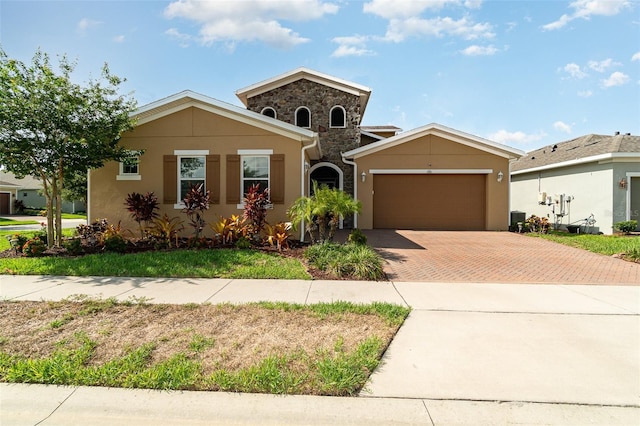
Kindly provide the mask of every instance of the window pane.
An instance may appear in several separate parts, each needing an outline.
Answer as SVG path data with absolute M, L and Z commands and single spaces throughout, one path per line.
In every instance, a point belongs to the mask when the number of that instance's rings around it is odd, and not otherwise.
M 310 113 L 308 109 L 304 108 L 300 108 L 296 113 L 296 125 L 300 127 L 310 128 Z
M 247 157 L 243 159 L 243 178 L 268 178 L 268 157 Z
M 250 187 L 255 184 L 260 184 L 259 189 L 260 191 L 264 191 L 268 186 L 268 180 L 264 179 L 245 179 L 243 182 L 243 195 L 247 193 Z
M 192 158 L 181 158 L 180 167 L 180 178 L 205 178 L 205 161 L 203 157 L 194 157 Z
M 331 110 L 331 126 L 334 127 L 344 127 L 345 125 L 345 121 L 344 112 L 341 108 L 337 107 L 336 107 Z
M 189 191 L 195 186 L 202 184 L 204 185 L 204 180 L 181 180 L 180 185 L 180 201 L 184 200 L 184 199 Z

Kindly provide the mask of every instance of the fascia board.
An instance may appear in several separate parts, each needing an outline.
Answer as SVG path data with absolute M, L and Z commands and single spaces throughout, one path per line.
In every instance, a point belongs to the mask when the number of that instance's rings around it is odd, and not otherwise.
M 623 162 L 636 160 L 640 161 L 640 153 L 608 153 L 572 160 L 531 168 L 511 172 L 511 175 L 516 175 L 542 171 L 590 163 L 597 163 L 601 164 L 619 161 Z
M 436 123 L 434 123 L 405 132 L 400 134 L 344 153 L 345 158 L 357 158 L 375 153 L 410 141 L 431 134 L 443 137 L 452 141 L 508 159 L 517 158 L 525 155 L 524 151 L 506 146 L 440 125 Z
M 158 110 L 151 114 L 140 118 L 137 125 L 141 125 L 185 109 L 191 107 L 196 107 L 223 117 L 238 121 L 246 122 L 257 127 L 301 142 L 314 140 L 316 134 L 312 131 L 261 115 L 254 112 L 201 95 L 194 92 L 186 91 L 171 96 L 145 106 L 139 109 L 134 112 L 134 117 L 154 110 Z M 186 101 L 170 107 L 170 104 L 183 99 Z

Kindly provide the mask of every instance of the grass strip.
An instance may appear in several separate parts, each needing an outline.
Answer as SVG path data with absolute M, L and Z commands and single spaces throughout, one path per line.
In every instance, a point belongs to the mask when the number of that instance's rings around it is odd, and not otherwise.
M 75 257 L 0 258 L 0 274 L 30 275 L 93 276 L 158 277 L 177 278 L 243 278 L 266 279 L 312 279 L 298 259 L 286 258 L 270 253 L 253 250 L 218 249 L 206 250 L 175 250 L 159 252 L 147 252 L 126 254 L 104 253 Z

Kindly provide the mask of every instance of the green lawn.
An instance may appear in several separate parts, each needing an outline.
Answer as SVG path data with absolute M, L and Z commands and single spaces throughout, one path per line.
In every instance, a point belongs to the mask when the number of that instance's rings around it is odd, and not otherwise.
M 148 252 L 129 254 L 105 253 L 73 257 L 0 258 L 0 274 L 34 275 L 89 276 L 161 277 L 180 278 L 188 277 L 209 278 L 278 279 L 311 279 L 305 268 L 299 260 L 280 256 L 276 254 L 261 252 L 257 250 L 215 249 L 192 250 L 183 249 L 179 250 Z
M 614 254 L 622 253 L 631 254 L 636 253 L 640 256 L 640 236 L 610 235 L 575 234 L 567 233 L 553 232 L 549 234 L 527 233 L 526 235 L 530 237 L 537 237 L 578 248 L 597 253 L 610 256 Z
M 39 222 L 34 220 L 20 221 L 7 218 L 3 217 L 0 217 L 0 227 L 3 226 L 25 225 L 29 225 L 36 224 L 41 223 Z

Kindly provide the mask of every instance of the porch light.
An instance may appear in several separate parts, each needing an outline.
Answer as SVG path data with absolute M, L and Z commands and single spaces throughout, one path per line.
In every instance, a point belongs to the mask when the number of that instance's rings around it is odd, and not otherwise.
M 625 178 L 622 178 L 619 182 L 619 187 L 622 189 L 626 189 L 627 187 L 627 182 Z
M 502 182 L 504 175 L 502 171 L 499 171 L 497 175 L 497 182 Z
M 365 182 L 366 178 L 366 173 L 363 171 L 361 174 L 361 178 L 362 182 Z

